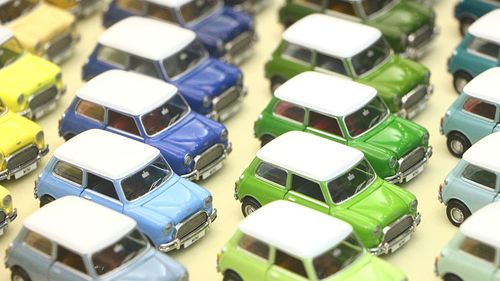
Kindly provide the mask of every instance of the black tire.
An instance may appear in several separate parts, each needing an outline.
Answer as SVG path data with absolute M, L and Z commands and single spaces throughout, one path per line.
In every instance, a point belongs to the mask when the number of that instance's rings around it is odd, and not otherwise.
M 446 212 L 449 220 L 454 226 L 459 227 L 471 214 L 470 210 L 468 209 L 466 205 L 461 202 L 456 200 L 451 200 L 447 205 Z
M 465 72 L 460 71 L 453 74 L 453 84 L 455 91 L 459 94 L 461 93 L 466 84 L 472 80 L 472 76 L 469 74 Z
M 22 268 L 18 267 L 13 267 L 11 270 L 11 280 L 14 281 L 31 281 L 31 279 L 29 276 Z
M 459 30 L 461 35 L 464 36 L 468 33 L 468 30 L 471 24 L 474 23 L 475 19 L 467 17 L 462 19 L 461 18 L 459 25 Z
M 224 274 L 223 281 L 243 281 L 243 279 L 236 273 L 230 270 L 227 270 Z
M 446 274 L 443 279 L 445 281 L 462 281 L 462 279 L 457 276 L 453 274 Z
M 242 204 L 241 209 L 244 216 L 245 218 L 256 210 L 260 208 L 261 206 L 255 199 L 251 198 L 244 198 L 242 202 Z
M 284 78 L 277 76 L 271 78 L 271 84 L 270 86 L 271 94 L 274 95 L 274 93 L 278 87 L 279 88 L 286 80 Z
M 454 156 L 458 158 L 462 158 L 463 154 L 471 147 L 471 144 L 467 137 L 460 133 L 456 132 L 453 132 L 447 135 L 447 146 L 450 153 Z
M 39 203 L 40 208 L 54 201 L 56 199 L 51 196 L 47 195 L 43 195 L 40 199 L 40 205 Z
M 63 138 L 66 142 L 67 141 L 74 137 L 75 135 L 76 134 L 69 133 L 65 135 L 64 134 Z
M 265 146 L 268 143 L 274 139 L 275 138 L 269 135 L 265 135 L 260 138 L 261 143 L 261 147 Z

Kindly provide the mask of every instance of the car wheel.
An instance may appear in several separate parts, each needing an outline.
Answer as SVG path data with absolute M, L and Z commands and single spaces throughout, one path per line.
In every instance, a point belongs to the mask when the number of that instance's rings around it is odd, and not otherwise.
M 245 198 L 242 203 L 242 212 L 245 217 L 249 215 L 254 212 L 262 206 L 255 200 L 251 198 Z
M 468 83 L 472 80 L 472 76 L 467 73 L 463 72 L 458 72 L 453 75 L 453 84 L 454 88 L 458 94 L 460 94 L 467 83 Z
M 446 281 L 462 281 L 462 279 L 457 276 L 453 274 L 448 274 L 444 276 L 443 280 Z
M 274 139 L 275 138 L 269 135 L 265 135 L 260 138 L 261 143 L 261 147 L 265 146 L 268 143 Z
M 446 213 L 447 211 L 447 216 L 449 220 L 453 225 L 458 227 L 459 226 L 471 215 L 471 213 L 465 204 L 459 201 L 450 201 L 447 206 Z
M 12 267 L 11 280 L 14 281 L 31 281 L 30 277 L 29 276 L 23 269 L 18 267 L 14 267 L 13 269 Z
M 460 34 L 463 36 L 465 36 L 468 32 L 469 27 L 473 24 L 475 20 L 471 18 L 464 18 L 460 20 L 460 25 L 459 30 L 460 28 Z
M 461 158 L 466 151 L 471 147 L 471 144 L 469 140 L 463 134 L 454 132 L 455 133 L 450 133 L 447 138 L 447 147 L 451 154 L 458 158 Z
M 56 199 L 48 195 L 45 195 L 40 198 L 40 208 L 54 201 Z
M 74 137 L 75 135 L 76 134 L 69 133 L 65 135 L 64 134 L 63 138 L 66 142 L 67 141 Z
M 232 271 L 229 270 L 225 272 L 224 275 L 223 281 L 243 281 L 243 279 L 236 273 Z
M 285 81 L 285 79 L 281 77 L 277 76 L 272 78 L 271 79 L 271 84 L 270 88 L 271 90 L 271 94 L 274 95 L 274 93 Z

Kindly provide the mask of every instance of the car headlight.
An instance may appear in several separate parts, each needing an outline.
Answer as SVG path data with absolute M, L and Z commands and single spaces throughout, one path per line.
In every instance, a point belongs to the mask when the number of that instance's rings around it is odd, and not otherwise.
M 18 105 L 22 105 L 24 103 L 25 99 L 25 98 L 24 94 L 20 94 L 17 99 L 17 103 Z
M 168 223 L 165 227 L 164 229 L 164 233 L 165 235 L 170 233 L 174 228 L 174 227 L 172 223 Z
M 35 53 L 40 55 L 41 54 L 43 53 L 43 44 L 40 42 L 38 42 L 34 47 L 34 49 Z
M 372 236 L 373 234 L 373 238 L 377 238 L 381 236 L 382 236 L 383 232 L 381 227 L 380 226 L 376 226 L 374 230 L 373 231 Z
M 204 206 L 205 208 L 209 208 L 212 204 L 213 198 L 210 194 L 210 196 L 206 197 L 204 201 Z
M 2 201 L 3 205 L 4 208 L 9 207 L 12 203 L 12 199 L 11 195 L 7 195 L 7 197 L 6 195 Z
M 402 101 L 400 97 L 396 96 L 395 98 L 394 96 L 393 103 L 393 104 L 397 110 L 398 109 L 401 108 L 402 104 Z
M 35 137 L 35 140 L 38 146 L 39 144 L 39 146 L 43 145 L 44 141 L 44 133 L 45 132 L 41 131 L 37 133 Z
M 189 275 L 187 271 L 185 271 L 180 277 L 179 281 L 189 281 Z
M 192 163 L 193 159 L 191 155 L 190 154 L 186 154 L 184 157 L 184 164 L 185 166 L 189 166 Z
M 398 163 L 398 159 L 396 157 L 392 156 L 388 159 L 388 161 L 389 167 L 392 168 L 396 168 Z
M 206 95 L 203 99 L 202 103 L 203 107 L 208 108 L 210 108 L 212 105 L 212 101 L 211 97 L 207 96 Z
M 243 73 L 240 73 L 240 74 L 237 80 L 236 85 L 238 86 L 242 86 L 243 84 L 244 77 Z
M 0 153 L 0 168 L 1 166 L 1 165 L 4 161 L 4 157 L 2 153 Z
M 224 128 L 220 134 L 220 139 L 223 143 L 224 142 L 228 140 L 228 130 Z
M 416 211 L 418 206 L 418 202 L 417 200 L 413 200 L 410 205 L 410 210 L 412 211 Z
M 223 52 L 225 49 L 224 42 L 220 39 L 219 38 L 216 42 L 216 47 L 219 52 Z
M 431 73 L 430 71 L 427 71 L 424 77 L 424 81 L 422 81 L 426 84 L 429 84 L 430 83 Z
M 427 144 L 429 143 L 429 139 L 430 137 L 428 132 L 425 132 L 423 136 L 422 137 L 422 142 L 423 144 Z
M 55 76 L 55 80 L 58 82 L 62 81 L 62 72 L 60 72 Z

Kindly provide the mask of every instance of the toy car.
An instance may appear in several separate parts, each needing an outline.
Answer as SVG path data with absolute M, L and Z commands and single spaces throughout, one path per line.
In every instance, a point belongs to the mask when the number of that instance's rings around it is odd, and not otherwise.
M 158 249 L 163 252 L 188 247 L 204 236 L 209 226 L 215 219 L 217 214 L 216 209 L 212 207 L 212 196 L 207 190 L 176 175 L 157 149 L 142 143 L 106 131 L 94 129 L 79 134 L 58 148 L 35 184 L 35 197 L 40 200 L 40 205 L 44 206 L 58 198 L 70 195 L 82 197 L 124 214 L 136 220 L 139 227 Z
M 430 72 L 426 67 L 416 62 L 404 59 L 394 54 L 379 30 L 368 26 L 324 15 L 315 14 L 305 17 L 287 29 L 283 34 L 281 43 L 265 66 L 265 75 L 271 82 L 271 88 L 273 92 L 280 85 L 292 77 L 302 72 L 313 70 L 333 75 L 347 77 L 355 81 L 375 87 L 391 111 L 405 117 L 413 117 L 424 108 L 426 101 L 434 88 L 429 84 Z M 352 34 L 360 35 L 356 39 Z
M 59 135 L 67 140 L 84 131 L 91 129 L 102 129 L 128 137 L 153 146 L 159 149 L 176 174 L 189 179 L 206 179 L 221 168 L 224 160 L 231 151 L 231 144 L 228 140 L 228 132 L 224 125 L 191 111 L 189 106 L 178 92 L 177 88 L 160 80 L 139 74 L 117 70 L 111 70 L 92 79 L 77 92 L 75 98 L 60 120 Z
M 66 89 L 63 83 L 61 69 L 56 65 L 38 57 L 26 52 L 22 46 L 10 31 L 7 29 L 0 27 L 0 98 L 10 110 L 30 118 L 38 119 L 55 108 L 56 102 L 65 91 Z
M 42 3 L 38 0 L 5 0 L 0 2 L 0 23 L 11 29 L 19 40 L 30 52 L 55 62 L 59 63 L 68 58 L 73 52 L 74 46 L 79 40 L 79 36 L 76 29 L 74 16 L 68 12 L 48 4 Z
M 435 271 L 436 275 L 446 281 L 464 281 L 487 280 L 495 280 L 498 263 L 497 254 L 500 249 L 500 243 L 498 239 L 500 235 L 498 224 L 494 223 L 500 215 L 500 207 L 499 203 L 491 203 L 467 219 L 456 234 L 441 252 L 440 256 L 435 259 Z
M 458 1 L 455 7 L 454 14 L 455 18 L 459 21 L 460 27 L 460 32 L 463 36 L 468 33 L 468 29 L 473 22 L 487 13 L 492 11 L 492 10 L 500 8 L 500 2 L 495 0 L 462 0 Z
M 451 154 L 457 157 L 462 157 L 463 153 L 473 144 L 484 137 L 492 133 L 500 130 L 498 124 L 500 121 L 498 114 L 500 106 L 500 97 L 497 92 L 500 86 L 500 67 L 496 67 L 488 70 L 480 74 L 466 85 L 463 89 L 461 94 L 449 108 L 443 118 L 441 119 L 440 132 L 447 137 L 447 147 Z
M 251 54 L 252 46 L 256 40 L 254 21 L 252 17 L 245 13 L 224 5 L 223 0 L 175 0 L 171 1 L 145 0 L 113 0 L 110 5 L 103 18 L 104 25 L 108 27 L 125 18 L 132 16 L 143 16 L 169 22 L 186 28 L 195 32 L 199 41 L 204 45 L 210 55 L 228 62 L 238 64 L 248 58 Z
M 362 151 L 373 166 L 379 176 L 390 182 L 399 183 L 410 181 L 424 170 L 424 165 L 432 155 L 432 148 L 429 144 L 429 134 L 426 129 L 415 123 L 398 117 L 390 113 L 388 109 L 374 88 L 341 78 L 315 72 L 304 72 L 291 79 L 277 89 L 273 98 L 260 115 L 254 126 L 255 136 L 261 140 L 263 146 L 272 139 L 286 132 L 294 130 L 309 132 L 346 145 L 351 146 Z
M 17 209 L 13 207 L 13 204 L 12 197 L 10 194 L 9 190 L 0 185 L 0 235 L 4 234 L 4 233 L 11 222 L 15 220 L 17 217 Z
M 435 24 L 435 14 L 432 9 L 414 1 L 409 1 L 405 0 L 401 1 L 391 0 L 386 1 L 374 0 L 286 0 L 286 4 L 279 10 L 279 19 L 285 26 L 289 26 L 300 19 L 308 15 L 315 13 L 322 13 L 356 22 L 360 22 L 374 27 L 380 30 L 387 41 L 396 52 L 412 58 L 418 58 L 422 56 L 428 48 L 432 40 L 439 31 Z M 337 38 L 333 32 L 331 40 L 335 40 L 335 44 L 344 39 Z
M 224 276 L 224 280 L 239 281 L 259 280 L 263 281 L 282 280 L 334 280 L 399 281 L 406 280 L 404 273 L 382 260 L 369 254 L 365 249 L 350 225 L 342 221 L 293 203 L 285 201 L 275 201 L 261 208 L 240 223 L 238 229 L 222 249 L 218 257 L 217 268 Z M 300 227 L 296 224 L 300 220 Z
M 102 9 L 106 1 L 98 0 L 44 0 L 47 2 L 69 11 L 76 16 L 85 17 L 89 16 L 94 13 Z
M 83 69 L 82 75 L 84 80 L 88 80 L 107 70 L 118 69 L 133 71 L 164 80 L 175 85 L 194 111 L 217 120 L 225 120 L 239 111 L 242 99 L 246 94 L 246 90 L 243 86 L 243 74 L 237 67 L 209 57 L 207 51 L 196 39 L 196 34 L 189 30 L 170 24 L 151 19 L 136 17 L 129 17 L 112 26 L 102 34 L 97 45 Z
M 500 133 L 496 132 L 479 141 L 464 153 L 463 157 L 460 161 L 447 176 L 442 185 L 440 185 L 438 198 L 440 202 L 446 205 L 446 213 L 450 222 L 457 227 L 461 224 L 474 212 L 491 202 L 496 201 L 499 194 L 498 183 L 500 176 L 500 168 L 498 160 L 500 156 L 500 150 L 498 145 L 500 142 Z
M 453 85 L 457 93 L 461 93 L 466 84 L 475 77 L 486 70 L 500 65 L 500 36 L 496 29 L 491 27 L 500 26 L 500 8 L 485 15 L 471 25 L 468 30 L 469 32 L 454 51 L 452 56 L 448 60 L 448 72 L 453 75 Z
M 188 281 L 188 273 L 184 267 L 171 258 L 155 250 L 149 243 L 146 237 L 136 228 L 137 224 L 134 220 L 92 202 L 73 196 L 67 196 L 42 208 L 29 216 L 24 222 L 22 229 L 7 250 L 5 264 L 12 272 L 11 278 L 15 281 L 44 280 L 58 281 L 79 280 L 155 280 Z
M 413 194 L 379 178 L 361 151 L 307 133 L 294 131 L 285 134 L 273 140 L 260 149 L 249 167 L 245 170 L 236 183 L 235 192 L 235 199 L 242 202 L 242 212 L 246 217 L 262 206 L 277 200 L 288 200 L 330 215 L 350 223 L 363 243 L 373 254 L 378 255 L 394 252 L 408 242 L 420 221 L 420 215 L 417 211 L 418 202 Z
M 225 4 L 233 7 L 238 10 L 242 10 L 247 12 L 253 14 L 257 13 L 264 9 L 269 3 L 268 1 L 264 0 L 225 0 L 224 2 Z

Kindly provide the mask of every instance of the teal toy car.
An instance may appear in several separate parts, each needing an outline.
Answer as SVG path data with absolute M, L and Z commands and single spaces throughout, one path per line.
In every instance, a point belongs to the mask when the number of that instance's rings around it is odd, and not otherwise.
M 460 33 L 464 36 L 468 31 L 468 29 L 472 23 L 485 14 L 492 11 L 492 10 L 500 8 L 500 1 L 496 0 L 461 0 L 457 2 L 455 7 L 454 14 L 455 18 L 459 21 L 460 27 Z

